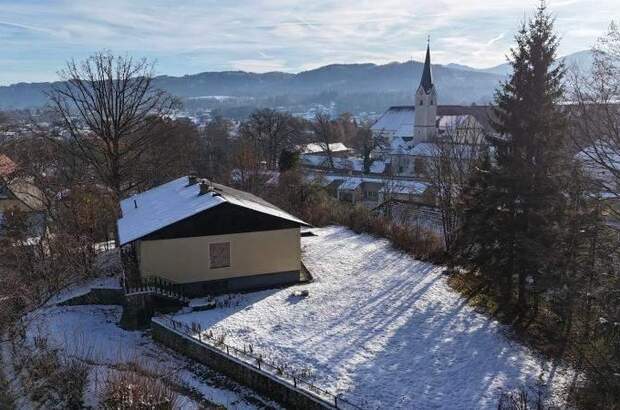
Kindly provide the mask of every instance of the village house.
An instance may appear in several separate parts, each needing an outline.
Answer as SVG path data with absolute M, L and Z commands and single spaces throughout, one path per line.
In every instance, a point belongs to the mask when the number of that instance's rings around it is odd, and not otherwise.
M 137 265 L 133 270 L 126 269 L 126 276 L 138 276 L 142 278 L 159 278 L 169 282 L 186 295 L 193 296 L 267 288 L 299 282 L 303 274 L 301 261 L 300 230 L 306 223 L 258 197 L 248 193 L 192 176 L 185 176 L 123 200 L 121 204 L 122 217 L 118 221 L 119 242 L 125 254 L 130 254 Z

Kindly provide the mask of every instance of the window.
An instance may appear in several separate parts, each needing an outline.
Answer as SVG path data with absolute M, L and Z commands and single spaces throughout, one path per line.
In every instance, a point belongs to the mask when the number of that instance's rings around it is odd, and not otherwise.
M 423 106 L 424 104 L 423 100 L 420 100 L 420 101 L 419 105 Z
M 376 191 L 365 191 L 365 199 L 369 201 L 374 201 L 376 202 L 378 198 L 378 192 Z
M 433 101 L 431 98 L 430 103 L 431 107 L 433 105 Z
M 210 268 L 221 268 L 230 266 L 230 245 L 229 241 L 224 243 L 213 243 L 209 244 Z
M 415 158 L 415 162 L 414 164 L 415 170 L 417 174 L 424 174 L 426 171 L 426 161 L 422 158 Z

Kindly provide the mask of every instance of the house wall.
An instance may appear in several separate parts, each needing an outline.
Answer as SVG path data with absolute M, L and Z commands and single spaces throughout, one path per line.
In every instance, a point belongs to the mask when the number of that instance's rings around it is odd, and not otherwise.
M 177 283 L 189 283 L 220 280 L 285 272 L 299 272 L 301 266 L 300 229 L 298 227 L 287 229 L 184 238 L 151 240 L 141 240 L 137 251 L 141 276 L 155 275 Z M 230 242 L 230 267 L 210 269 L 209 243 Z

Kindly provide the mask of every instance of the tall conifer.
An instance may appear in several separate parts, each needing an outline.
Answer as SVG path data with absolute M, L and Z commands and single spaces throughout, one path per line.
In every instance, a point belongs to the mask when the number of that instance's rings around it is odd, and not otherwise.
M 500 288 L 506 302 L 510 301 L 515 283 L 518 291 L 518 307 L 523 310 L 527 305 L 528 295 L 532 289 L 543 290 L 550 271 L 560 256 L 557 245 L 564 213 L 567 147 L 565 135 L 566 121 L 560 105 L 563 94 L 562 82 L 564 67 L 556 62 L 558 40 L 553 31 L 553 21 L 542 1 L 533 19 L 524 24 L 515 37 L 516 45 L 511 51 L 510 60 L 513 70 L 512 76 L 496 91 L 493 126 L 497 134 L 489 139 L 493 158 L 484 177 L 485 185 L 473 185 L 465 198 L 466 213 L 460 243 L 460 248 L 465 264 L 494 280 Z M 481 188 L 488 192 L 475 192 Z

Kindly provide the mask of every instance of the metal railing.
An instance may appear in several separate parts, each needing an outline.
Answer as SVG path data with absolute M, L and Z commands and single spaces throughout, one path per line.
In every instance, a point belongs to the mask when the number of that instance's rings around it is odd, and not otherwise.
M 282 366 L 269 361 L 261 355 L 255 353 L 250 345 L 244 345 L 243 350 L 227 344 L 213 335 L 209 330 L 204 331 L 199 324 L 193 323 L 191 326 L 186 323 L 175 320 L 169 316 L 165 315 L 159 317 L 157 322 L 161 325 L 168 325 L 169 329 L 182 334 L 191 338 L 198 343 L 217 350 L 223 354 L 241 361 L 246 364 L 268 374 L 273 377 L 277 378 L 280 382 L 301 390 L 329 406 L 339 409 L 348 410 L 346 409 L 361 410 L 364 408 L 354 403 L 349 399 L 345 399 L 342 395 L 334 394 L 313 384 L 305 378 L 299 375 L 290 372 Z
M 168 297 L 184 303 L 188 303 L 190 299 L 186 296 L 179 285 L 160 277 L 154 276 L 150 276 L 138 279 L 133 281 L 130 286 L 127 281 L 123 281 L 123 287 L 126 295 L 145 293 L 150 293 Z

